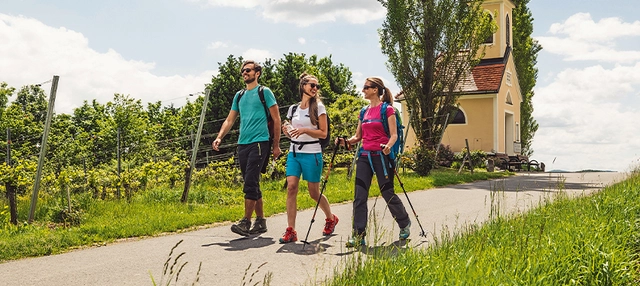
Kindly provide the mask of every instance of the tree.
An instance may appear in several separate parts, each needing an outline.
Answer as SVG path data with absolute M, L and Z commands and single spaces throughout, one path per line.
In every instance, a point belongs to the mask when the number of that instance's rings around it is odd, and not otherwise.
M 86 150 L 87 154 L 88 162 L 93 168 L 112 159 L 111 153 L 104 140 L 101 132 L 103 124 L 101 122 L 105 121 L 107 117 L 106 107 L 93 99 L 90 105 L 86 100 L 83 105 L 73 110 L 72 124 L 76 127 L 79 134 L 80 135 L 75 137 L 84 145 L 81 149 Z
M 110 131 L 109 135 L 115 147 L 117 144 L 117 137 L 118 129 L 120 129 L 120 152 L 123 159 L 134 161 L 137 167 L 143 163 L 149 161 L 153 156 L 154 143 L 156 142 L 155 135 L 149 132 L 149 121 L 148 114 L 144 109 L 140 99 L 136 100 L 128 95 L 114 94 L 114 101 L 106 103 L 106 110 L 110 117 L 106 120 L 107 125 L 105 129 Z M 117 152 L 117 147 L 112 150 Z
M 3 132 L 7 128 L 11 128 L 12 146 L 12 152 L 15 157 L 19 157 L 26 158 L 30 157 L 37 158 L 37 155 L 40 151 L 40 147 L 48 105 L 44 91 L 38 86 L 32 85 L 22 87 L 18 92 L 16 98 L 3 112 L 1 124 L 3 128 Z
M 487 17 L 481 5 L 482 0 L 378 0 L 387 10 L 386 18 L 379 31 L 382 51 L 388 58 L 387 66 L 403 91 L 410 114 L 410 123 L 414 127 L 420 149 L 433 150 L 438 144 L 438 136 L 446 124 L 446 115 L 455 112 L 460 87 L 473 66 L 477 64 L 483 53 L 483 41 L 497 29 L 491 17 Z M 417 164 L 433 162 L 435 160 L 419 160 Z M 430 166 L 422 166 L 421 170 L 430 170 Z M 423 151 L 418 154 L 428 154 Z
M 0 123 L 2 120 L 2 116 L 3 112 L 7 105 L 9 97 L 12 95 L 15 90 L 16 89 L 12 87 L 8 87 L 8 84 L 5 82 L 0 82 Z
M 513 43 L 514 41 L 513 54 L 518 78 L 523 96 L 523 101 L 521 105 L 521 145 L 522 155 L 531 156 L 533 152 L 531 146 L 534 135 L 538 128 L 538 124 L 532 115 L 533 111 L 532 98 L 534 95 L 533 89 L 536 83 L 538 70 L 535 66 L 537 62 L 537 54 L 543 48 L 530 36 L 533 32 L 533 18 L 531 13 L 527 6 L 529 0 L 516 0 L 516 7 L 513 11 Z

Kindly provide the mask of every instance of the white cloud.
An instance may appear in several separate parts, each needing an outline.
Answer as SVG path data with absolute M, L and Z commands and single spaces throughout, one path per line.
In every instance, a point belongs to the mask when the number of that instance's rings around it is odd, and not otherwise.
M 167 105 L 171 103 L 162 100 L 173 99 L 177 107 L 185 103 L 187 94 L 203 90 L 203 83 L 208 82 L 215 71 L 206 71 L 199 75 L 175 76 L 158 76 L 153 74 L 154 63 L 124 59 L 117 51 L 110 49 L 105 53 L 100 53 L 88 47 L 88 39 L 80 33 L 62 27 L 56 28 L 48 26 L 37 20 L 20 16 L 16 17 L 0 14 L 0 55 L 0 80 L 5 81 L 10 86 L 18 88 L 24 85 L 39 83 L 49 79 L 54 75 L 60 76 L 56 99 L 56 113 L 71 113 L 73 109 L 82 105 L 84 100 L 90 101 L 96 99 L 102 103 L 112 100 L 114 93 L 128 94 L 132 97 L 147 102 L 163 101 Z M 44 90 L 48 93 L 51 86 L 43 85 Z M 185 98 L 175 99 L 182 96 Z
M 218 41 L 210 43 L 207 47 L 208 48 L 206 49 L 213 50 L 221 48 L 227 48 L 229 45 L 227 43 L 219 41 Z
M 629 36 L 640 36 L 640 21 L 636 21 L 632 23 L 625 23 L 621 19 L 616 17 L 608 18 L 604 18 L 597 22 L 594 21 L 589 13 L 577 13 L 568 18 L 564 23 L 556 23 L 551 25 L 549 30 L 552 34 L 565 35 L 577 41 L 606 42 L 622 37 Z
M 608 70 L 600 66 L 595 66 L 582 69 L 567 69 L 559 73 L 552 84 L 536 89 L 533 101 L 535 110 L 533 115 L 540 126 L 534 138 L 534 157 L 547 163 L 548 168 L 577 170 L 586 169 L 605 169 L 626 171 L 640 147 L 640 124 L 640 99 L 637 95 L 640 84 L 640 62 L 632 66 L 619 66 Z M 554 166 L 549 165 L 553 158 L 557 158 Z
M 351 23 L 360 24 L 380 19 L 385 16 L 385 10 L 380 3 L 376 1 L 366 0 L 350 0 L 348 1 L 340 0 L 245 0 L 192 0 L 189 2 L 204 2 L 210 6 L 243 8 L 248 9 L 259 9 L 263 17 L 271 20 L 277 23 L 291 23 L 301 26 L 307 26 L 319 23 L 328 22 L 335 22 L 341 20 Z
M 629 171 L 633 164 L 637 165 L 640 147 L 640 124 L 640 100 L 638 96 L 640 88 L 640 51 L 624 51 L 618 46 L 622 41 L 640 36 L 640 22 L 626 23 L 618 18 L 605 18 L 596 22 L 587 13 L 577 13 L 563 22 L 551 25 L 549 31 L 553 36 L 537 38 L 543 47 L 542 53 L 550 53 L 562 56 L 566 62 L 579 61 L 589 66 L 579 67 L 568 65 L 560 72 L 545 80 L 549 85 L 536 87 L 533 99 L 534 112 L 533 116 L 540 126 L 533 139 L 534 158 L 547 163 L 547 170 L 558 169 L 574 171 L 586 169 L 604 169 L 622 171 Z M 615 63 L 605 66 L 593 63 Z M 552 66 L 557 63 L 545 63 Z
M 306 44 L 306 39 L 301 37 L 299 39 L 298 37 L 298 42 L 303 45 Z
M 257 6 L 264 1 L 256 0 L 187 0 L 190 2 L 205 2 L 207 5 L 212 6 L 228 7 L 247 8 L 252 8 Z
M 261 62 L 265 59 L 270 58 L 274 58 L 270 52 L 265 50 L 253 49 L 253 48 L 246 51 L 242 54 L 243 59 L 246 60 L 255 60 L 253 61 Z
M 597 22 L 593 20 L 590 14 L 586 13 L 577 13 L 562 23 L 556 23 L 551 25 L 549 32 L 554 36 L 542 37 L 535 37 L 540 42 L 545 51 L 563 56 L 565 61 L 594 61 L 620 63 L 629 64 L 640 59 L 640 51 L 633 50 L 629 51 L 619 50 L 616 40 L 627 37 L 640 36 L 640 21 L 636 21 L 632 23 L 625 23 L 619 18 L 604 18 Z

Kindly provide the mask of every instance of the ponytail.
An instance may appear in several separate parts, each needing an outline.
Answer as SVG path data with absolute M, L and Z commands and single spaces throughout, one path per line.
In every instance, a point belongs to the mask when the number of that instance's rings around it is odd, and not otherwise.
M 390 89 L 385 86 L 383 81 L 380 78 L 376 77 L 370 77 L 366 79 L 366 80 L 374 84 L 378 89 L 378 96 L 381 97 L 381 101 L 386 102 L 390 104 L 392 104 L 393 99 L 392 96 Z

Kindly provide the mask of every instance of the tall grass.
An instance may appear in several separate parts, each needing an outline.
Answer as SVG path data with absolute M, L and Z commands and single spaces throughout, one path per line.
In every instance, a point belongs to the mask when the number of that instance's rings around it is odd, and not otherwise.
M 445 231 L 429 249 L 409 249 L 396 255 L 360 257 L 354 257 L 343 272 L 337 273 L 330 285 L 638 285 L 640 281 L 640 269 L 638 253 L 640 249 L 640 175 L 636 174 L 625 181 L 607 188 L 593 195 L 572 199 L 562 193 L 553 199 L 553 203 L 542 205 L 525 214 L 497 217 L 482 226 L 468 226 L 465 231 L 452 235 Z
M 227 186 L 220 182 L 206 182 L 193 185 L 189 197 L 189 202 L 185 204 L 180 203 L 182 188 L 157 188 L 136 193 L 128 200 L 102 200 L 93 198 L 87 193 L 72 195 L 74 209 L 78 210 L 78 224 L 54 223 L 56 214 L 66 207 L 57 196 L 44 194 L 39 198 L 35 222 L 31 225 L 23 223 L 18 226 L 8 225 L 4 202 L 0 202 L 0 215 L 5 221 L 0 223 L 0 261 L 26 257 L 48 255 L 63 252 L 73 248 L 109 243 L 118 239 L 158 235 L 163 233 L 187 230 L 216 223 L 238 220 L 243 214 L 243 200 L 242 186 L 238 184 Z M 435 170 L 429 177 L 420 177 L 411 172 L 400 173 L 407 192 L 427 189 L 437 186 L 501 177 L 509 174 L 480 172 L 457 174 L 455 170 L 443 170 Z M 333 169 L 324 192 L 332 204 L 353 200 L 353 179 L 347 179 L 345 169 Z M 284 179 L 263 181 L 262 185 L 266 216 L 286 212 L 286 191 L 283 187 Z M 315 206 L 315 202 L 307 195 L 306 184 L 300 184 L 301 189 L 298 198 L 298 209 L 307 209 Z M 26 221 L 30 205 L 30 196 L 24 195 L 18 198 L 19 221 Z M 374 186 L 370 196 L 380 195 Z

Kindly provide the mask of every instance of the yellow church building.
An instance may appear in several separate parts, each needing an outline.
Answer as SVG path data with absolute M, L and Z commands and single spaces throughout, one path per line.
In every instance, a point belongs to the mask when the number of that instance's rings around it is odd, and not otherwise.
M 494 19 L 498 27 L 497 31 L 485 41 L 485 54 L 478 65 L 473 68 L 461 89 L 461 95 L 458 100 L 459 111 L 451 121 L 442 135 L 441 143 L 449 146 L 453 152 L 460 152 L 465 147 L 465 140 L 467 138 L 470 150 L 480 150 L 490 153 L 501 153 L 513 156 L 520 154 L 520 105 L 523 100 L 519 84 L 512 52 L 512 12 L 515 6 L 512 0 L 486 0 L 483 5 L 484 9 L 492 15 L 496 15 Z M 407 131 L 406 149 L 410 149 L 416 142 L 415 134 L 410 126 Z M 409 122 L 408 114 L 405 101 L 400 100 L 404 125 Z

